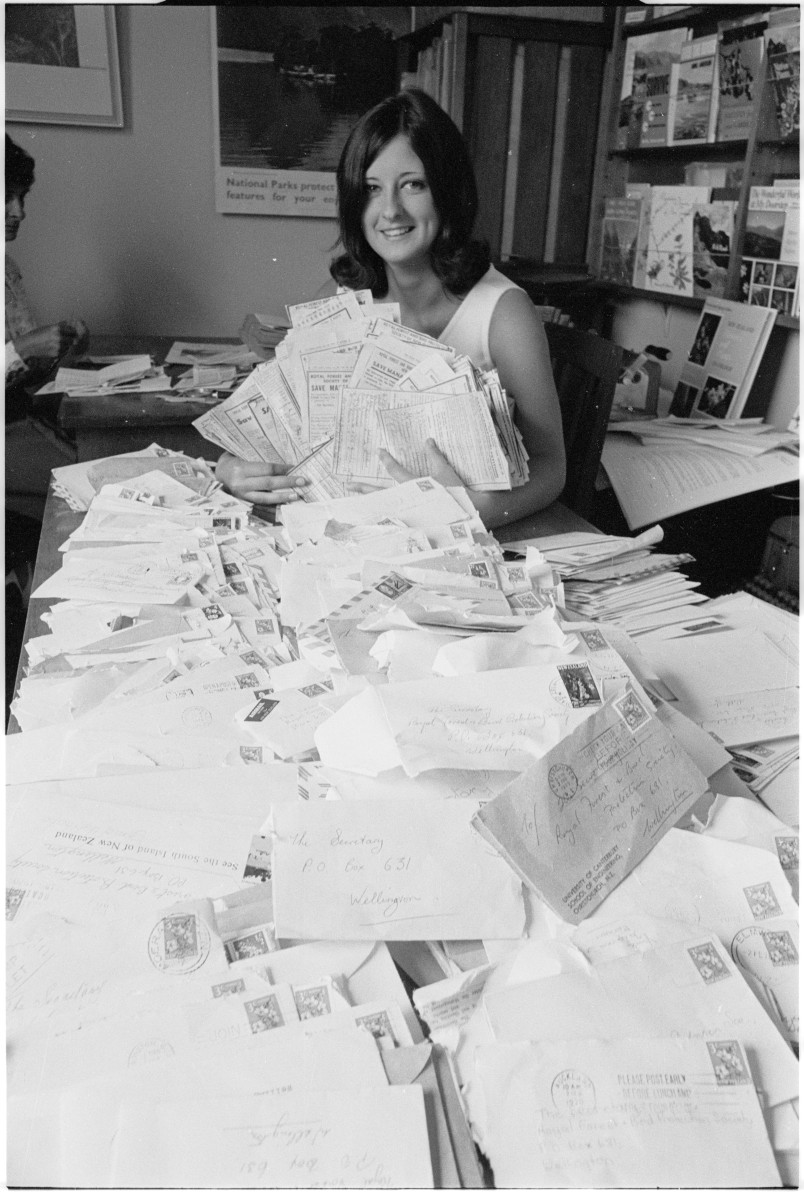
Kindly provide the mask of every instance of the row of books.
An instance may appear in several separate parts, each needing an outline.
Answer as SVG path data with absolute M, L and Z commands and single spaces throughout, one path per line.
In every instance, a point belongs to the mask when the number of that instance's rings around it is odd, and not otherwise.
M 633 36 L 627 40 L 620 104 L 616 146 L 620 150 L 747 139 L 760 95 L 763 61 L 767 55 L 766 72 L 773 93 L 779 136 L 786 139 L 799 131 L 800 25 L 799 9 L 791 8 L 719 22 L 717 34 L 695 38 L 687 27 L 668 29 Z
M 457 105 L 453 100 L 455 85 L 456 64 L 463 52 L 458 42 L 465 39 L 465 27 L 461 21 L 460 14 L 454 14 L 452 19 L 444 22 L 439 35 L 418 53 L 415 70 L 403 72 L 400 81 L 401 88 L 419 88 L 429 95 L 454 119 L 460 119 L 460 114 L 455 111 Z
M 702 186 L 654 186 L 628 183 L 625 196 L 605 199 L 599 266 L 600 277 L 620 285 L 631 285 L 642 289 L 698 297 L 724 297 L 734 238 L 736 200 L 713 197 L 713 188 Z M 742 249 L 739 301 L 771 308 L 783 315 L 799 315 L 799 274 L 798 229 L 800 190 L 798 180 L 777 179 L 772 186 L 751 186 Z

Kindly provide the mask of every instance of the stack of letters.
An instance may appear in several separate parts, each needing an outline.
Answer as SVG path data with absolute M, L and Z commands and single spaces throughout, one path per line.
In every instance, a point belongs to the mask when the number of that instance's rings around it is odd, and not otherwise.
M 638 639 L 606 621 L 567 619 L 567 543 L 509 563 L 463 491 L 423 478 L 370 493 L 285 506 L 282 526 L 258 521 L 197 462 L 158 449 L 76 467 L 61 483 L 86 513 L 72 516 L 61 567 L 34 592 L 44 625 L 28 642 L 27 670 L 12 711 L 22 731 L 8 736 L 7 927 L 9 1182 L 18 1185 L 104 1187 L 484 1187 L 486 1159 L 497 1186 L 773 1186 L 796 1182 L 798 1136 L 797 857 L 796 765 L 763 777 L 758 799 L 733 770 L 732 747 L 743 772 L 762 742 L 788 756 L 796 745 L 795 618 L 747 597 L 707 604 L 709 628 L 665 625 Z M 751 710 L 751 751 L 740 725 Z
M 397 304 L 374 304 L 368 290 L 288 307 L 293 328 L 276 347 L 276 359 L 258 366 L 223 404 L 201 416 L 194 424 L 205 437 L 246 461 L 290 464 L 291 473 L 309 481 L 300 494 L 309 502 L 345 495 L 347 484 L 390 484 L 390 478 L 377 457 L 382 446 L 415 475 L 426 471 L 425 443 L 431 438 L 459 473 L 468 488 L 490 490 L 510 489 L 527 481 L 527 457 L 496 372 L 479 373 L 468 359 L 430 336 L 400 325 Z
M 634 539 L 579 532 L 533 541 L 531 549 L 539 548 L 543 559 L 557 570 L 563 582 L 565 608 L 572 615 L 620 627 L 635 636 L 665 625 L 699 619 L 700 610 L 694 607 L 707 599 L 697 591 L 698 583 L 686 577 L 677 569 L 695 560 L 688 554 L 653 553 L 652 548 L 664 537 L 661 527 L 655 526 Z

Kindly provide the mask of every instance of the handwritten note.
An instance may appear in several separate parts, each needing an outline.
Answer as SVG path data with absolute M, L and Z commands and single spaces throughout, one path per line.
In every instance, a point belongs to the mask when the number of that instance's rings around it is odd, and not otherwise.
M 610 893 L 707 789 L 706 779 L 659 721 L 631 690 L 605 705 L 478 812 L 474 825 L 497 848 L 517 872 L 557 913 L 574 923 L 580 922 Z
M 367 800 L 358 802 L 323 801 L 274 807 L 273 872 L 276 937 L 288 939 L 436 939 L 519 938 L 525 922 L 520 883 L 506 864 L 471 830 L 470 821 L 480 804 L 474 800 L 428 802 Z

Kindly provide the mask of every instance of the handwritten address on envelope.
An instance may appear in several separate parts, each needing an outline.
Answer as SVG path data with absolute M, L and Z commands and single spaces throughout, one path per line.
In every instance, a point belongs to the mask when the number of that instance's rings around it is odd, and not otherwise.
M 641 860 L 707 789 L 706 779 L 664 726 L 631 690 L 602 707 L 514 781 L 501 794 L 480 809 L 472 824 L 499 850 L 519 876 L 565 919 L 575 924 L 587 917 Z
M 521 884 L 509 865 L 472 830 L 471 821 L 480 804 L 475 800 L 412 801 L 370 800 L 288 804 L 273 808 L 273 894 L 277 937 L 288 939 L 390 940 L 520 938 L 525 920 Z

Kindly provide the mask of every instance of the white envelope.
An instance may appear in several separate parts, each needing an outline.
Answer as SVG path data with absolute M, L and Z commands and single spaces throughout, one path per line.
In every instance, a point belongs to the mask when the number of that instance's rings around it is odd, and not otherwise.
M 601 964 L 585 973 L 572 972 L 512 986 L 485 996 L 485 1009 L 496 1039 L 501 1042 L 599 1039 L 620 1040 L 630 1038 L 699 1038 L 711 1041 L 737 1038 L 745 1049 L 756 1086 L 762 1092 L 765 1105 L 778 1105 L 798 1096 L 798 1062 L 787 1043 L 754 996 L 724 948 L 713 935 L 700 935 Z
M 220 1187 L 259 1186 L 287 1188 L 346 1183 L 347 1187 L 368 1188 L 386 1180 L 389 1187 L 433 1187 L 423 1092 L 418 1084 L 356 1091 L 283 1093 L 267 1098 L 211 1099 L 206 1101 L 126 1102 L 121 1112 L 113 1175 L 119 1187 Z
M 744 1053 L 737 1040 L 709 1043 L 696 1039 L 619 1039 L 613 1044 L 591 1038 L 580 1042 L 559 1040 L 481 1048 L 478 1054 L 478 1076 L 489 1108 L 485 1148 L 491 1162 L 497 1187 L 603 1188 L 644 1187 L 776 1187 L 781 1183 Z
M 620 886 L 595 911 L 588 922 L 598 924 L 644 914 L 685 924 L 691 932 L 711 931 L 716 934 L 791 1041 L 798 1038 L 798 909 L 778 858 L 766 850 L 673 828 Z
M 401 764 L 411 777 L 433 768 L 490 769 L 514 772 L 524 770 L 535 758 L 543 756 L 562 737 L 601 706 L 604 697 L 622 692 L 630 676 L 624 664 L 618 675 L 607 667 L 601 672 L 592 658 L 568 661 L 565 665 L 526 667 L 374 687 L 340 709 L 315 735 L 323 764 L 372 775 Z
M 273 809 L 273 890 L 276 932 L 279 939 L 430 939 L 519 938 L 525 926 L 520 884 L 504 861 L 473 832 L 470 821 L 479 804 L 473 800 L 322 802 L 279 805 Z
M 143 1052 L 141 1061 L 118 1074 L 76 1084 L 63 1092 L 60 1107 L 61 1152 L 58 1177 L 55 1184 L 78 1187 L 113 1186 L 112 1166 L 119 1113 L 123 1100 L 135 1098 L 167 1100 L 212 1097 L 276 1094 L 281 1091 L 387 1088 L 381 1057 L 372 1037 L 361 1031 L 343 1029 L 312 1035 L 279 1031 L 262 1037 L 258 1047 L 218 1048 L 217 1052 L 163 1058 Z M 50 1149 L 39 1146 L 37 1154 Z M 28 1168 L 29 1178 L 36 1173 Z
M 15 927 L 45 909 L 89 926 L 101 918 L 121 918 L 127 914 L 149 913 L 185 900 L 218 896 L 239 890 L 254 824 L 249 818 L 185 816 L 118 803 L 109 804 L 70 796 L 56 784 L 15 788 L 7 819 L 6 886 L 11 893 L 20 896 L 12 902 Z

